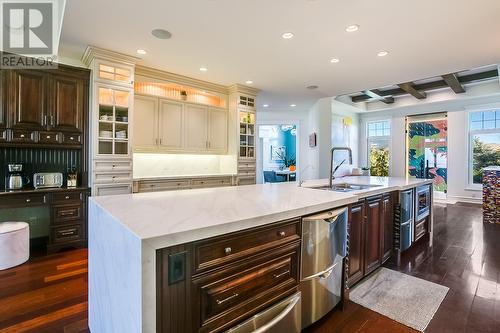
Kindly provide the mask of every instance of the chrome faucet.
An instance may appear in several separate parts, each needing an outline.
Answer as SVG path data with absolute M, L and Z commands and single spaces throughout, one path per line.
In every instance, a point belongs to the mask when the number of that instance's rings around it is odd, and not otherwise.
M 333 185 L 333 180 L 335 179 L 334 174 L 338 169 L 346 160 L 345 158 L 340 164 L 335 167 L 335 169 L 333 168 L 334 160 L 334 152 L 338 150 L 347 150 L 349 154 L 349 164 L 353 165 L 352 164 L 352 151 L 350 148 L 346 147 L 333 147 L 331 150 L 331 154 L 329 180 L 329 187 L 331 188 Z

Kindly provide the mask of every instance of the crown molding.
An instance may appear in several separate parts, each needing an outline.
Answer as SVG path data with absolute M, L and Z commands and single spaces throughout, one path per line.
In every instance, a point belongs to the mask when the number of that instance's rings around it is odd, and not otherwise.
M 89 67 L 92 62 L 95 58 L 106 60 L 114 62 L 118 62 L 133 66 L 140 60 L 140 58 L 132 56 L 127 55 L 122 53 L 112 51 L 89 45 L 86 49 L 83 55 L 81 60 L 85 65 Z
M 165 71 L 148 67 L 138 65 L 135 67 L 135 71 L 136 81 L 138 76 L 145 77 L 158 80 L 166 81 L 182 85 L 186 85 L 227 95 L 229 92 L 227 86 L 222 85 L 201 80 Z
M 249 95 L 257 96 L 257 95 L 260 91 L 259 89 L 252 87 L 247 86 L 240 84 L 234 84 L 228 87 L 229 91 L 229 93 L 241 93 Z

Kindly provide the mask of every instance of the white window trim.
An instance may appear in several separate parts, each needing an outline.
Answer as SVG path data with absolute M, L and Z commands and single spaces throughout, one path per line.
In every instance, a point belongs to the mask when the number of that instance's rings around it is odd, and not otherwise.
M 393 126 L 391 118 L 386 118 L 382 119 L 374 119 L 366 121 L 365 125 L 366 139 L 366 162 L 367 167 L 371 168 L 370 161 L 370 139 L 388 139 L 389 159 L 389 175 L 393 174 L 392 173 L 392 134 Z M 369 123 L 378 123 L 380 122 L 389 122 L 389 136 L 375 136 L 369 137 Z
M 470 117 L 471 119 L 471 114 L 480 112 L 497 111 L 494 107 L 491 109 L 486 109 L 472 110 L 467 113 L 467 121 L 468 143 L 468 151 L 467 155 L 468 165 L 468 175 L 467 177 L 468 181 L 467 185 L 466 190 L 472 190 L 477 191 L 482 190 L 482 184 L 475 184 L 473 181 L 473 155 L 472 142 L 474 134 L 489 134 L 500 133 L 500 129 L 491 129 L 471 130 L 471 124 Z

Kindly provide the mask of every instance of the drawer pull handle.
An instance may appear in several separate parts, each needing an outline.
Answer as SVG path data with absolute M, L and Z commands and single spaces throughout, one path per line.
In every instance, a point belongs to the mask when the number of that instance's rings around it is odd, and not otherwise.
M 287 234 L 283 231 L 281 231 L 278 233 L 280 237 L 285 237 L 286 235 Z
M 70 140 L 74 140 L 74 137 L 70 137 Z
M 218 305 L 220 305 L 234 298 L 239 296 L 239 294 L 237 293 L 233 293 L 232 295 L 222 300 L 217 299 L 216 301 Z
M 26 199 L 26 202 L 29 203 L 31 202 L 31 199 L 27 198 L 29 199 Z
M 49 135 L 47 135 L 46 138 L 49 139 L 52 137 Z
M 63 236 L 66 236 L 75 234 L 76 230 L 64 230 L 66 231 L 62 231 L 58 232 Z
M 76 214 L 73 212 L 75 211 L 61 211 L 60 214 L 62 216 L 68 216 Z
M 20 138 L 25 138 L 25 136 L 26 135 L 22 134 L 21 133 Z
M 283 272 L 278 274 L 274 274 L 275 279 L 276 278 L 279 278 L 285 275 L 287 275 L 291 272 L 288 270 L 287 270 Z
M 231 254 L 232 250 L 232 248 L 230 247 L 226 247 L 224 250 L 225 254 L 227 255 Z
M 70 196 L 65 196 L 66 201 L 67 200 L 70 199 Z

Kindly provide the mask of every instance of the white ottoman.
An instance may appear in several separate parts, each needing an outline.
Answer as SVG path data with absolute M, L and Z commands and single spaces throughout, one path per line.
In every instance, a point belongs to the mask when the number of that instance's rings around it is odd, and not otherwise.
M 25 262 L 29 259 L 29 224 L 25 222 L 0 222 L 0 270 L 7 269 L 21 264 Z

